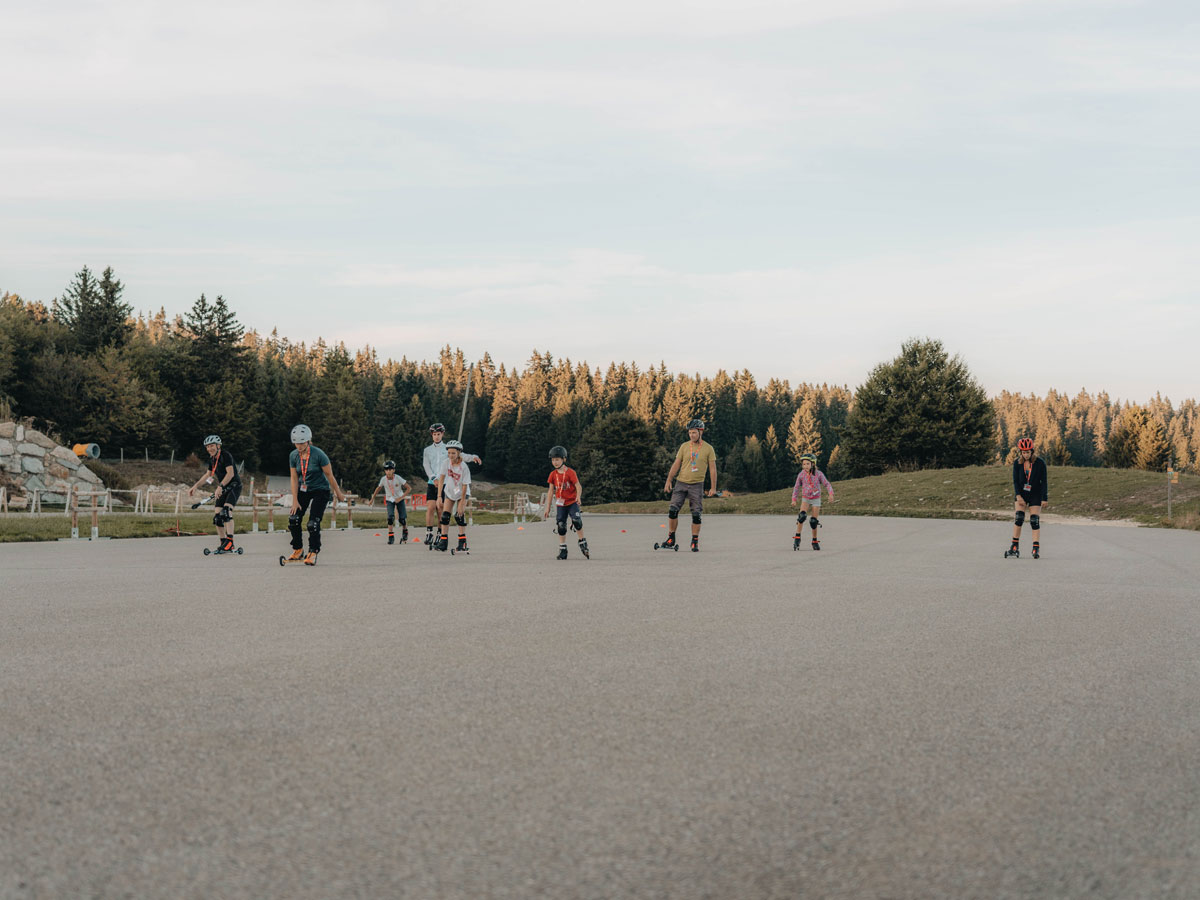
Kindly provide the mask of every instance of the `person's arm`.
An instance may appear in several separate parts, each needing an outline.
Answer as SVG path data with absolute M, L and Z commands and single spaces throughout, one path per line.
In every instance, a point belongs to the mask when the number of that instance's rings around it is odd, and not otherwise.
M 1021 462 L 1019 459 L 1014 462 L 1012 475 L 1013 481 L 1014 495 L 1019 495 L 1022 490 L 1022 485 L 1021 476 L 1023 475 Z
M 669 471 L 663 492 L 670 493 L 672 488 L 672 482 L 679 471 L 681 467 L 682 461 L 678 454 Z
M 709 464 L 709 473 L 710 487 L 708 492 L 708 496 L 714 496 L 716 492 L 717 476 L 717 471 L 715 459 L 715 450 L 710 457 Z
M 332 471 L 331 464 L 328 463 L 322 467 L 322 471 L 325 475 L 331 486 L 337 499 L 346 503 L 346 498 Z
M 543 511 L 542 516 L 543 520 L 548 518 L 555 494 L 555 489 L 553 484 L 549 484 L 546 496 L 546 502 Z
M 368 501 L 368 505 L 373 506 L 373 502 L 376 496 L 383 486 L 378 484 L 370 497 Z
M 405 481 L 402 485 L 402 492 L 398 502 L 402 502 L 411 496 L 412 489 L 409 482 Z
M 832 486 L 827 477 L 821 472 L 821 479 L 826 488 L 830 502 L 834 502 L 834 494 Z
M 1042 464 L 1042 498 L 1043 506 L 1048 500 L 1048 468 L 1043 460 L 1039 460 Z
M 576 495 L 576 501 L 582 510 L 582 486 L 576 473 L 574 480 Z
M 295 468 L 290 468 L 289 472 L 290 476 L 290 485 L 292 500 L 291 515 L 296 514 L 299 509 L 298 492 L 298 476 Z
M 210 475 L 206 470 L 205 474 L 200 477 L 195 484 L 188 489 L 188 495 L 192 496 L 194 493 L 206 479 Z
M 227 486 L 237 474 L 236 464 L 230 453 L 229 462 L 226 473 L 221 482 L 222 487 Z
M 423 467 L 428 482 L 433 483 L 436 479 L 436 475 L 433 469 L 432 462 L 432 456 L 430 451 L 434 448 L 432 444 L 423 450 Z

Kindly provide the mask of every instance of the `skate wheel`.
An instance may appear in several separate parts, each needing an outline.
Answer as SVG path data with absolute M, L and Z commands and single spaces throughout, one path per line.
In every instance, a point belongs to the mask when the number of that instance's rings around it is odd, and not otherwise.
M 211 552 L 209 548 L 205 547 L 203 550 L 203 554 L 206 556 L 210 555 Z
M 654 542 L 653 549 L 655 550 L 659 549 L 660 544 L 656 542 L 655 544 Z
M 281 555 L 279 558 L 279 563 L 282 567 L 286 565 L 286 557 Z
M 243 548 L 239 547 L 236 550 L 237 555 L 242 555 L 243 551 Z

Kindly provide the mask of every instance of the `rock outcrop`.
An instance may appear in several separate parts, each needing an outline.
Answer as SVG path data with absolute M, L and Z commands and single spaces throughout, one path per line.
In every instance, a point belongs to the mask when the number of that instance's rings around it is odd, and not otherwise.
M 10 498 L 27 498 L 35 492 L 39 492 L 42 503 L 64 505 L 68 494 L 74 486 L 86 492 L 104 489 L 101 479 L 84 466 L 70 448 L 61 446 L 40 432 L 16 422 L 1 422 L 0 427 L 0 470 L 5 474 Z

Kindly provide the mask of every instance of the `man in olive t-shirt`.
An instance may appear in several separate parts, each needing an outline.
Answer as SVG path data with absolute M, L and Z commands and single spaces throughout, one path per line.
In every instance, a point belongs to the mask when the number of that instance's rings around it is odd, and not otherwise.
M 706 424 L 700 419 L 693 419 L 688 424 L 689 441 L 681 445 L 666 480 L 664 492 L 671 495 L 668 524 L 669 533 L 667 540 L 662 546 L 668 549 L 674 549 L 678 514 L 686 497 L 692 514 L 692 536 L 690 550 L 698 553 L 698 537 L 701 527 L 703 485 L 706 471 L 711 485 L 706 495 L 713 496 L 716 490 L 716 457 L 713 447 L 701 439 Z M 672 481 L 678 482 L 672 491 Z

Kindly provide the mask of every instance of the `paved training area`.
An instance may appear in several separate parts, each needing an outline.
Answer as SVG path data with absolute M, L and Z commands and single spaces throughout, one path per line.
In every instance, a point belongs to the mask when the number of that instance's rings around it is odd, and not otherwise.
M 657 517 L 586 517 L 593 559 L 558 562 L 548 524 L 473 528 L 470 557 L 388 545 L 372 531 L 330 533 L 318 567 L 278 566 L 286 535 L 238 536 L 245 556 L 202 557 L 215 538 L 0 545 L 0 898 L 322 898 L 341 897 L 484 898 L 1195 898 L 1200 888 L 1200 534 L 1060 525 L 1043 529 L 1044 558 L 1007 559 L 1010 524 L 824 516 L 822 551 L 791 551 L 792 518 L 707 516 L 699 554 L 650 550 L 665 534 Z

